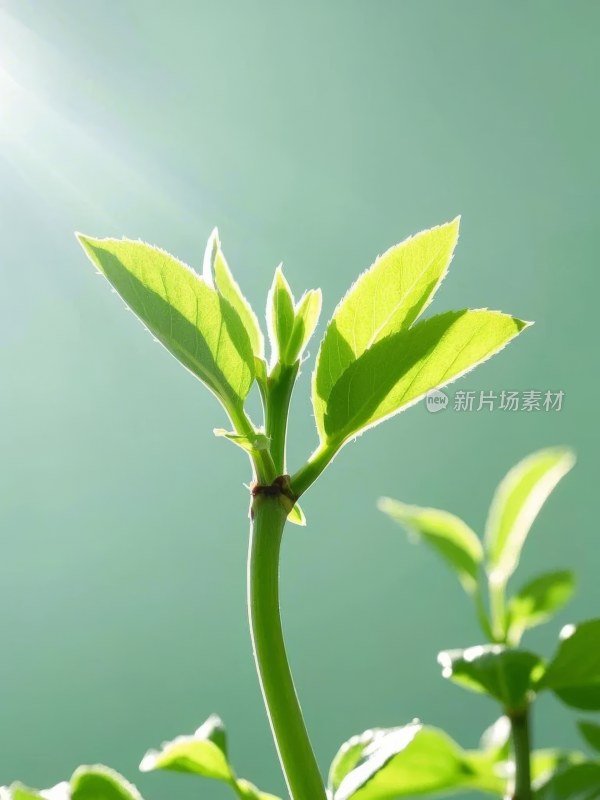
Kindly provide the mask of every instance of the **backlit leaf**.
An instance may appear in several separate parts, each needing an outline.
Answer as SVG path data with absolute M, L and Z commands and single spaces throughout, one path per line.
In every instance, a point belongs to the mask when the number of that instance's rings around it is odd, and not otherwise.
M 470 527 L 459 518 L 445 511 L 408 505 L 389 498 L 380 498 L 378 508 L 403 526 L 417 538 L 421 538 L 437 551 L 454 570 L 466 591 L 471 592 L 476 589 L 479 564 L 484 556 L 480 540 Z
M 98 765 L 78 767 L 71 779 L 71 800 L 142 800 L 141 795 L 135 786 L 129 782 L 118 773 L 107 767 Z
M 0 787 L 0 800 L 143 800 L 142 796 L 134 785 L 113 769 L 97 764 L 93 766 L 78 767 L 73 774 L 69 782 L 64 781 L 49 789 L 36 790 L 28 788 L 17 782 L 9 787 Z
M 140 771 L 147 772 L 161 769 L 194 774 L 230 783 L 234 776 L 227 757 L 225 732 L 222 721 L 213 714 L 193 735 L 180 736 L 169 742 L 164 743 L 159 750 L 151 750 L 146 753 L 140 765 Z
M 578 724 L 579 731 L 590 746 L 597 751 L 600 752 L 600 725 L 587 720 L 580 720 Z
M 516 568 L 526 538 L 535 519 L 546 500 L 562 477 L 571 469 L 575 462 L 573 452 L 566 448 L 550 448 L 532 454 L 513 467 L 499 485 L 491 505 L 486 527 L 485 542 L 490 580 L 498 584 L 504 584 Z
M 0 800 L 38 800 L 42 796 L 34 790 L 28 788 L 19 783 L 15 783 L 10 786 L 0 786 Z M 66 799 L 68 800 L 68 794 Z
M 284 357 L 294 330 L 295 316 L 294 298 L 289 285 L 283 273 L 281 264 L 276 270 L 267 301 L 267 323 L 271 352 L 271 367 Z
M 342 782 L 355 767 L 360 764 L 364 757 L 368 757 L 368 747 L 384 729 L 368 730 L 362 734 L 354 736 L 343 744 L 335 756 L 329 769 L 328 782 L 328 788 L 334 797 Z M 410 726 L 404 726 L 409 729 L 406 734 L 407 741 L 412 740 L 417 731 Z M 404 742 L 399 742 L 398 748 L 403 750 Z
M 289 513 L 287 518 L 290 523 L 303 527 L 306 526 L 306 518 L 304 513 L 300 505 L 296 502 Z
M 116 771 L 101 765 L 81 766 L 74 773 L 69 782 L 63 782 L 50 789 L 37 791 L 26 787 L 18 783 L 14 784 L 10 787 L 0 787 L 0 800 L 143 800 L 137 788 Z
M 144 757 L 140 765 L 140 771 L 145 772 L 157 770 L 168 770 L 192 774 L 221 781 L 229 786 L 237 797 L 241 797 L 245 800 L 279 800 L 275 796 L 258 790 L 253 784 L 246 780 L 238 778 L 228 760 L 226 732 L 222 720 L 216 715 L 212 715 L 192 736 L 181 736 L 163 744 L 160 750 L 150 750 Z
M 483 310 L 464 310 L 438 315 L 418 323 L 409 330 L 403 330 L 380 340 L 349 366 L 334 386 L 328 399 L 324 419 L 316 418 L 323 439 L 338 446 L 370 427 L 381 422 L 417 402 L 431 389 L 442 387 L 463 375 L 499 351 L 528 324 L 502 313 Z
M 116 771 L 103 765 L 80 766 L 72 776 L 70 782 L 62 782 L 50 789 L 42 790 L 32 790 L 19 783 L 15 783 L 10 787 L 0 787 L 0 800 L 143 800 L 137 788 Z
M 568 602 L 572 595 L 575 587 L 575 577 L 571 571 L 557 571 L 541 575 L 534 579 L 521 588 L 517 594 L 510 599 L 508 606 L 508 641 L 514 645 L 518 644 L 523 633 L 526 629 L 534 627 L 545 622 Z
M 283 355 L 283 361 L 288 364 L 292 364 L 301 357 L 309 340 L 312 336 L 319 319 L 322 301 L 321 289 L 307 291 L 295 307 L 295 317 L 292 332 Z
M 349 365 L 380 340 L 410 326 L 428 305 L 446 272 L 458 237 L 459 218 L 452 222 L 424 231 L 391 248 L 376 260 L 372 266 L 360 276 L 337 307 L 329 324 L 318 354 L 313 381 L 313 404 L 317 421 L 322 420 L 333 388 Z
M 336 800 L 352 797 L 372 779 L 392 758 L 405 750 L 423 728 L 417 721 L 398 728 L 368 730 L 344 743 L 332 763 L 329 778 L 329 786 Z
M 539 687 L 551 689 L 568 705 L 585 710 L 600 710 L 600 619 L 594 619 L 575 626 L 571 625 L 565 626 L 561 632 L 561 640 L 557 651 L 540 682 Z
M 500 645 L 484 645 L 469 648 L 465 650 L 452 650 L 440 652 L 438 661 L 442 667 L 444 677 L 475 692 L 484 693 L 492 697 L 502 704 L 505 709 L 512 710 L 520 708 L 526 701 L 543 669 L 542 661 L 535 655 L 525 651 L 508 649 Z
M 350 740 L 341 748 L 332 765 L 329 780 L 329 787 L 335 800 L 388 800 L 420 794 L 449 792 L 461 788 L 486 791 L 502 795 L 505 782 L 496 775 L 491 760 L 483 758 L 481 753 L 464 751 L 441 730 L 412 723 L 400 728 L 370 730 Z
M 8 787 L 4 786 L 0 787 L 0 800 L 70 800 L 70 787 L 68 783 L 63 783 L 51 789 L 38 791 L 27 787 L 22 784 L 17 782 Z
M 227 410 L 240 408 L 253 382 L 255 371 L 254 358 L 248 334 L 234 308 L 191 269 L 164 251 L 139 241 L 107 239 L 94 239 L 80 235 L 79 240 L 92 262 L 108 279 L 129 306 L 158 340 L 185 366 L 208 386 L 222 402 Z
M 215 228 L 210 235 L 206 248 L 203 264 L 203 277 L 207 284 L 214 287 L 224 299 L 228 301 L 238 314 L 249 337 L 254 355 L 260 359 L 264 358 L 264 338 L 257 317 L 233 276 L 222 251 L 217 228 Z
M 243 779 L 236 780 L 237 792 L 244 800 L 280 800 L 276 796 L 259 791 L 253 784 Z

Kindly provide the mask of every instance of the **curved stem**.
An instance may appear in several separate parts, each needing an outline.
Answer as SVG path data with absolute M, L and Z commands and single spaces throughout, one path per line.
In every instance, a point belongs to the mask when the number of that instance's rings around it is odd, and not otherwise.
M 506 643 L 506 610 L 505 587 L 504 583 L 491 578 L 489 582 L 490 610 L 492 633 L 496 642 L 502 643 Z
M 515 776 L 513 792 L 509 796 L 509 800 L 531 800 L 532 796 L 531 785 L 531 772 L 530 757 L 531 745 L 529 729 L 529 707 L 506 713 L 510 720 L 512 737 L 515 768 Z
M 485 636 L 491 641 L 495 641 L 495 639 L 486 610 L 480 582 L 478 582 L 475 589 L 474 595 L 474 599 L 478 622 Z
M 261 494 L 254 497 L 252 507 L 252 521 L 248 565 L 248 603 L 253 650 L 263 696 L 280 761 L 292 800 L 326 800 L 323 783 L 309 739 L 296 693 L 285 650 L 279 607 L 279 558 L 282 535 L 287 513 L 282 496 Z

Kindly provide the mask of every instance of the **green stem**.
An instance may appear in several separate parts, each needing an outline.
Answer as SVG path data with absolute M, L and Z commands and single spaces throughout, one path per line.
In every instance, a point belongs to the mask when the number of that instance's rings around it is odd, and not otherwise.
M 505 584 L 491 578 L 489 582 L 490 606 L 491 624 L 494 640 L 499 643 L 506 643 L 506 613 Z
M 281 541 L 287 513 L 283 496 L 260 493 L 253 498 L 251 536 L 248 563 L 248 603 L 253 650 L 263 696 L 280 761 L 292 800 L 325 800 L 326 796 L 320 772 L 311 746 L 294 686 L 285 650 L 279 607 L 279 561 Z
M 265 414 L 265 427 L 267 436 L 271 439 L 270 450 L 277 475 L 283 474 L 285 470 L 285 455 L 286 437 L 289 406 L 299 367 L 299 361 L 290 366 L 283 364 L 278 365 L 276 374 L 268 379 L 268 390 Z
M 478 621 L 482 630 L 482 631 L 488 640 L 494 641 L 495 639 L 485 606 L 480 582 L 478 582 L 474 594 L 474 599 Z
M 531 769 L 530 758 L 531 746 L 529 726 L 529 706 L 519 710 L 507 712 L 511 725 L 515 770 L 514 787 L 512 792 L 509 796 L 510 800 L 531 800 L 532 796 L 531 783 Z

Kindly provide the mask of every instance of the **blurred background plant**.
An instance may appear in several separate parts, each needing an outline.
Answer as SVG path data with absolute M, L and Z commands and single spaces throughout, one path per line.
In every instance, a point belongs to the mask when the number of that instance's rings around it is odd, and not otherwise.
M 377 785 L 405 784 L 394 796 L 448 792 L 471 788 L 524 800 L 531 798 L 600 798 L 600 726 L 595 720 L 581 719 L 577 725 L 591 755 L 556 748 L 535 750 L 536 733 L 532 721 L 533 704 L 540 692 L 551 691 L 566 705 L 580 711 L 600 711 L 600 618 L 564 626 L 554 656 L 547 659 L 519 646 L 524 632 L 551 620 L 571 598 L 575 585 L 575 574 L 567 569 L 541 573 L 507 597 L 508 582 L 518 566 L 524 545 L 532 525 L 551 492 L 574 464 L 574 455 L 566 448 L 549 448 L 530 455 L 510 470 L 494 494 L 486 525 L 484 543 L 462 519 L 445 511 L 408 505 L 387 497 L 379 500 L 379 509 L 406 528 L 412 537 L 427 543 L 450 565 L 471 600 L 487 644 L 439 652 L 438 659 L 444 676 L 462 687 L 486 696 L 501 706 L 502 715 L 482 736 L 479 751 L 463 752 L 441 732 L 422 728 L 379 772 L 367 788 L 355 796 L 375 800 L 386 795 Z M 419 744 L 419 737 L 431 737 L 424 746 Z M 393 730 L 380 735 L 394 737 Z

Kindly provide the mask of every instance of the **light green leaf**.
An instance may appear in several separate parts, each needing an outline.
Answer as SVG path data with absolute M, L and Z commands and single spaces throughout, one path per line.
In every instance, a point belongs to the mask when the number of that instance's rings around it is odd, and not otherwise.
M 269 449 L 270 442 L 269 438 L 263 433 L 258 432 L 246 435 L 228 431 L 222 428 L 214 428 L 213 432 L 215 436 L 225 438 L 238 446 L 245 451 L 251 454 L 260 451 L 264 451 Z
M 502 795 L 505 783 L 495 774 L 493 764 L 478 752 L 470 753 L 463 750 L 441 730 L 414 723 L 400 728 L 370 730 L 344 744 L 332 764 L 329 780 L 329 787 L 335 800 L 390 800 L 413 795 L 452 791 L 461 788 L 486 791 Z
M 504 585 L 518 564 L 521 551 L 532 524 L 546 500 L 562 477 L 571 469 L 575 462 L 575 457 L 571 450 L 557 447 L 543 450 L 530 455 L 513 467 L 499 485 L 491 505 L 486 527 L 485 540 L 490 581 L 498 585 Z
M 600 752 L 600 725 L 587 720 L 580 720 L 578 723 L 578 727 L 581 734 L 589 745 L 595 750 Z
M 525 630 L 541 624 L 548 620 L 570 600 L 575 587 L 575 575 L 569 571 L 556 571 L 541 575 L 524 585 L 517 594 L 510 599 L 508 606 L 508 640 L 513 646 L 518 644 Z
M 69 782 L 63 782 L 50 789 L 37 791 L 25 787 L 21 784 L 14 784 L 10 787 L 0 787 L 0 800 L 143 800 L 137 788 L 116 771 L 102 765 L 80 766 L 74 773 Z
M 295 307 L 295 318 L 292 332 L 284 353 L 281 359 L 287 364 L 293 364 L 301 357 L 308 343 L 314 332 L 320 316 L 322 301 L 321 289 L 307 291 Z
M 148 750 L 140 765 L 140 771 L 146 772 L 162 769 L 192 774 L 221 781 L 229 785 L 238 797 L 242 797 L 246 800 L 279 800 L 274 795 L 261 792 L 251 783 L 243 779 L 238 778 L 228 760 L 226 732 L 222 720 L 216 715 L 212 715 L 192 736 L 181 736 L 163 744 L 160 750 Z
M 50 789 L 37 791 L 28 788 L 18 783 L 8 787 L 0 787 L 0 800 L 143 800 L 137 788 L 116 771 L 102 765 L 80 766 L 74 773 L 69 782 L 63 782 Z
M 76 770 L 71 779 L 71 800 L 142 800 L 142 797 L 136 787 L 115 771 L 105 766 L 98 765 L 94 766 L 82 766 Z
M 259 791 L 253 784 L 243 779 L 240 779 L 235 782 L 239 793 L 245 800 L 280 800 L 276 796 Z
M 22 784 L 17 782 L 8 787 L 4 786 L 0 788 L 0 800 L 71 800 L 71 788 L 69 782 L 63 782 L 49 789 L 43 790 L 35 790 L 27 787 Z
M 28 788 L 19 783 L 15 783 L 10 786 L 0 786 L 0 800 L 39 800 L 41 796 L 37 791 Z M 68 796 L 64 800 L 68 800 Z
M 289 513 L 287 518 L 290 523 L 303 527 L 306 526 L 306 518 L 304 513 L 300 505 L 296 502 Z
M 0 786 L 0 800 L 39 800 L 44 796 L 39 792 L 29 788 L 19 783 L 15 783 L 10 786 Z M 70 794 L 64 795 L 64 800 L 69 800 Z
M 259 358 L 255 358 L 254 365 L 255 363 L 255 375 L 261 394 L 266 390 L 268 375 L 267 365 L 264 359 Z
M 418 323 L 409 330 L 403 330 L 379 341 L 349 366 L 334 386 L 327 401 L 325 417 L 321 421 L 317 410 L 317 420 L 322 437 L 331 445 L 340 446 L 349 439 L 414 404 L 432 389 L 444 386 L 466 373 L 499 351 L 528 324 L 502 313 L 483 310 L 464 310 L 438 315 Z
M 294 298 L 289 285 L 283 273 L 282 266 L 278 265 L 267 299 L 267 324 L 269 339 L 271 347 L 271 367 L 273 368 L 278 361 L 283 359 L 294 330 L 295 316 Z
M 146 753 L 140 765 L 140 771 L 147 772 L 162 769 L 194 774 L 230 783 L 235 778 L 227 757 L 225 731 L 223 724 L 218 716 L 213 715 L 191 736 L 180 736 L 169 742 L 163 744 L 160 750 L 151 750 Z
M 356 792 L 370 782 L 373 777 L 396 755 L 405 750 L 424 727 L 416 721 L 402 727 L 383 729 L 378 728 L 368 730 L 361 734 L 353 737 L 342 745 L 335 757 L 330 768 L 328 784 L 335 800 L 340 800 L 355 796 Z
M 379 499 L 378 508 L 403 526 L 417 538 L 422 538 L 440 554 L 457 574 L 462 585 L 467 592 L 472 592 L 476 589 L 479 564 L 484 556 L 480 540 L 471 528 L 459 518 L 447 512 L 431 508 L 424 508 L 405 504 L 386 497 Z
M 561 632 L 558 650 L 539 683 L 539 688 L 551 689 L 568 705 L 585 710 L 600 710 L 600 619 L 594 619 L 575 626 L 571 625 L 565 626 Z
M 328 790 L 335 797 L 341 783 L 363 759 L 368 756 L 368 748 L 378 736 L 382 734 L 386 729 L 373 729 L 354 736 L 343 744 L 336 754 L 330 766 L 328 777 Z M 405 726 L 407 741 L 411 741 L 421 727 L 418 723 L 413 723 L 419 727 Z M 403 739 L 396 747 L 402 749 L 405 745 Z
M 178 360 L 205 383 L 221 401 L 227 410 L 240 408 L 251 387 L 255 372 L 254 358 L 248 334 L 234 308 L 191 269 L 164 251 L 139 241 L 107 239 L 93 239 L 78 234 L 79 240 L 92 262 L 105 275 L 125 301 L 151 332 Z
M 517 710 L 525 704 L 543 669 L 542 661 L 535 655 L 525 651 L 508 649 L 500 645 L 486 645 L 472 647 L 465 650 L 442 651 L 438 656 L 438 661 L 442 667 L 443 676 L 464 687 L 480 693 L 484 693 L 499 701 L 506 710 Z
M 318 425 L 324 419 L 329 398 L 334 387 L 349 365 L 380 340 L 410 326 L 429 304 L 448 268 L 458 236 L 459 218 L 452 222 L 422 232 L 391 248 L 376 260 L 372 266 L 360 276 L 337 307 L 329 324 L 318 354 L 313 381 L 313 404 Z M 319 430 L 323 438 L 324 431 L 320 425 Z
M 585 762 L 561 768 L 534 793 L 535 800 L 598 800 L 600 796 L 600 762 Z
M 215 228 L 208 239 L 203 262 L 203 278 L 208 285 L 215 288 L 218 292 L 236 311 L 249 337 L 254 355 L 260 359 L 264 358 L 264 338 L 257 317 L 233 276 L 222 251 L 217 228 Z

